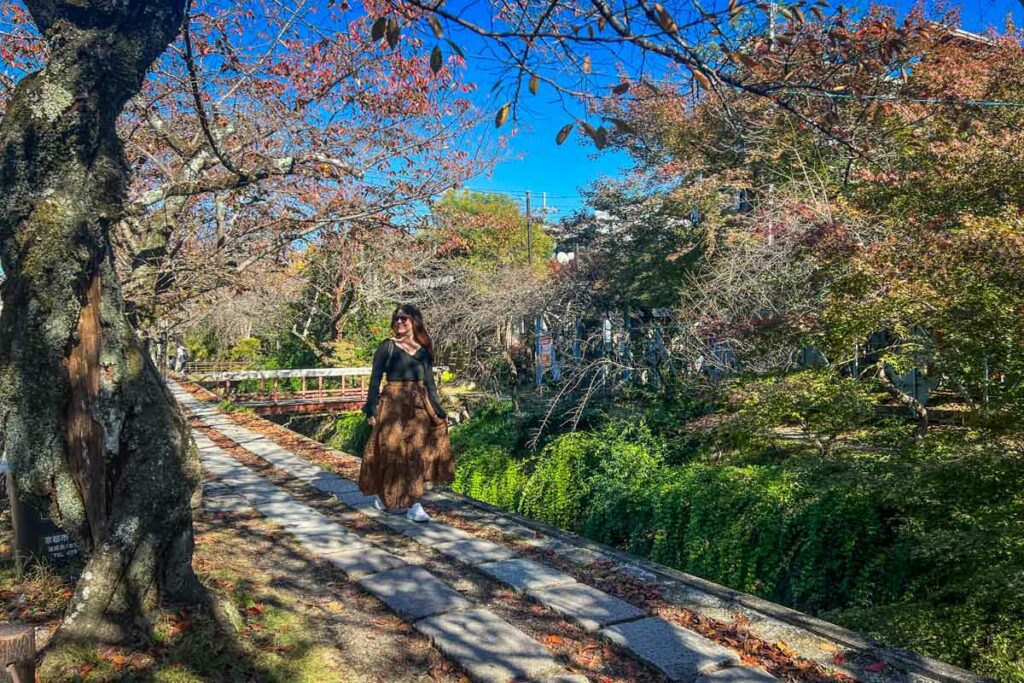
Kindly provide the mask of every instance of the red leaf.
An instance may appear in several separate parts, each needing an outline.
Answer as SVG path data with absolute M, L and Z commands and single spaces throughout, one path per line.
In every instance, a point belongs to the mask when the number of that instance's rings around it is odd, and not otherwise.
M 886 663 L 883 661 L 879 661 L 865 667 L 865 670 L 872 673 L 878 673 L 882 671 L 886 668 Z

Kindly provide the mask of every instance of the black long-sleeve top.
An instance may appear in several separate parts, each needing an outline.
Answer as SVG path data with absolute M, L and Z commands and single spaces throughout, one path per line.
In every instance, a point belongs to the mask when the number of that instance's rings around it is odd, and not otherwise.
M 427 394 L 436 415 L 442 419 L 448 417 L 441 406 L 434 380 L 432 360 L 429 353 L 422 346 L 413 354 L 408 353 L 392 340 L 388 339 L 381 343 L 375 351 L 367 399 L 363 411 L 369 418 L 375 415 L 379 398 L 381 379 L 386 376 L 388 381 L 422 381 L 427 389 Z

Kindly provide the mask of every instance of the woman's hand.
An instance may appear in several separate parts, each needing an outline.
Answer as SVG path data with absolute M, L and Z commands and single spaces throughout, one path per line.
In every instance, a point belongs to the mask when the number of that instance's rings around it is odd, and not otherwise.
M 372 416 L 368 418 L 368 422 L 370 426 L 375 426 L 376 422 L 376 418 Z

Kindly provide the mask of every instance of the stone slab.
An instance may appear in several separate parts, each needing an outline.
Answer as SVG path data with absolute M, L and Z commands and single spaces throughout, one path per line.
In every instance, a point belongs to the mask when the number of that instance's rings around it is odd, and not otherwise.
M 323 472 L 321 472 L 318 476 L 309 482 L 314 487 L 321 491 L 335 495 L 354 492 L 358 491 L 358 485 L 354 482 L 343 477 Z
M 297 542 L 313 554 L 319 556 L 327 556 L 355 550 L 365 550 L 370 547 L 367 543 L 363 542 L 359 536 L 341 529 L 330 532 L 309 532 L 301 530 L 292 530 L 291 533 Z
M 527 595 L 538 602 L 580 625 L 585 630 L 593 632 L 612 624 L 642 617 L 647 612 L 635 606 L 584 584 L 572 583 L 528 590 Z
M 419 566 L 407 566 L 366 576 L 358 581 L 359 585 L 382 601 L 402 618 L 408 621 L 412 621 L 439 614 L 469 608 L 470 604 L 464 597 Z
M 380 522 L 397 532 L 409 537 L 422 545 L 430 547 L 443 543 L 447 543 L 475 538 L 470 534 L 450 526 L 433 522 L 419 523 L 408 520 L 404 515 L 384 515 L 379 518 Z
M 506 683 L 511 680 L 538 680 L 548 673 L 567 673 L 545 647 L 486 609 L 474 609 L 467 611 L 445 614 L 417 622 L 414 627 L 426 636 L 444 654 L 455 661 L 476 681 L 487 683 Z
M 296 512 L 286 516 L 269 518 L 291 533 L 318 534 L 352 534 L 348 530 L 312 509 L 309 509 L 301 513 Z
M 483 521 L 485 525 L 507 535 L 524 540 L 528 540 L 537 538 L 536 532 L 510 519 L 494 516 L 492 515 L 490 519 Z
M 316 526 L 322 522 L 322 516 L 308 506 L 293 500 L 279 501 L 281 500 L 263 501 L 252 500 L 252 503 L 259 513 L 278 524 L 290 527 Z
M 364 495 L 358 491 L 337 495 L 337 498 L 345 504 L 355 509 L 364 515 L 377 518 L 385 515 L 373 507 L 374 496 L 368 496 Z
M 213 513 L 229 513 L 233 514 L 251 512 L 253 508 L 244 500 L 238 496 L 231 494 L 223 494 L 219 493 L 214 495 L 204 495 L 202 502 L 202 508 L 207 511 Z
M 510 587 L 518 593 L 522 593 L 531 589 L 538 589 L 562 584 L 575 583 L 573 577 L 534 561 L 520 558 L 504 560 L 481 565 L 479 569 L 489 576 Z
M 712 672 L 722 668 L 740 664 L 740 658 L 735 652 L 696 633 L 678 626 L 660 618 L 648 618 L 643 620 L 611 626 L 602 630 L 601 635 L 663 673 L 674 682 L 692 683 L 703 674 Z
M 761 669 L 747 666 L 737 666 L 716 671 L 704 674 L 697 678 L 696 683 L 775 683 L 778 679 Z
M 259 504 L 274 503 L 278 502 L 287 503 L 293 500 L 291 496 L 278 488 L 269 486 L 242 486 L 234 488 L 237 492 L 245 496 L 248 500 L 254 504 Z
M 402 559 L 388 552 L 372 547 L 336 553 L 325 556 L 324 559 L 340 569 L 349 579 L 356 580 L 369 575 L 402 567 L 406 564 Z
M 433 546 L 435 550 L 464 564 L 475 565 L 509 559 L 515 556 L 514 552 L 503 546 L 484 539 L 472 538 L 437 544 Z

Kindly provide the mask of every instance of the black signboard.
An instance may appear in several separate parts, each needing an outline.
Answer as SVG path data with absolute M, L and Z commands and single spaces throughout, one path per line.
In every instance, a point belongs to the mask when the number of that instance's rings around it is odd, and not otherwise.
M 16 560 L 19 572 L 34 561 L 49 565 L 65 573 L 75 574 L 81 567 L 83 560 L 83 550 L 80 542 L 55 523 L 46 515 L 19 500 L 16 492 L 12 474 L 7 472 L 7 491 L 11 507 L 12 522 L 14 528 Z

